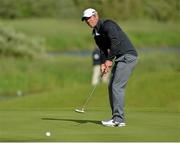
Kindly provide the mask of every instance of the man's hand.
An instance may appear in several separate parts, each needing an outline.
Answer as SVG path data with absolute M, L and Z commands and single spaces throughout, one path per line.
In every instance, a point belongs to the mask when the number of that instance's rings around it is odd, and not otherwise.
M 101 69 L 101 73 L 103 73 L 104 74 L 106 70 L 106 66 L 103 62 L 103 64 L 101 64 L 100 69 Z
M 112 61 L 108 60 L 106 60 L 105 63 L 106 67 L 107 67 L 111 68 L 113 63 Z
M 105 74 L 109 72 L 112 66 L 112 64 L 113 62 L 109 60 L 106 60 L 105 63 L 101 64 L 101 72 Z

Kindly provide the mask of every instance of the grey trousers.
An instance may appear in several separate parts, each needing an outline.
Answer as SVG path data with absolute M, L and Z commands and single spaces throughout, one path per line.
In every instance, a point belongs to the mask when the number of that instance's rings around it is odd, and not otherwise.
M 125 122 L 124 113 L 124 104 L 125 88 L 127 84 L 129 78 L 137 62 L 137 57 L 129 54 L 126 54 L 120 57 L 115 60 L 115 63 L 112 69 L 111 77 L 108 88 L 109 92 L 109 99 L 112 112 L 112 118 L 114 121 L 121 122 Z

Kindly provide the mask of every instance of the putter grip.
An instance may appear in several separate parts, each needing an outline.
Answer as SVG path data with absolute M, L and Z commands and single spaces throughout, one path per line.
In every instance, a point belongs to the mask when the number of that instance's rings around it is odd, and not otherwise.
M 100 76 L 102 78 L 103 77 L 105 73 L 103 71 Z

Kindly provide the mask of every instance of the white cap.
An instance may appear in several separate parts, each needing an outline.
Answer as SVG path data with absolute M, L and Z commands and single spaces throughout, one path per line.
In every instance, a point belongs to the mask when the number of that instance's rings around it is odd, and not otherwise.
M 84 10 L 82 18 L 82 20 L 83 22 L 85 18 L 90 17 L 95 14 L 97 14 L 97 11 L 95 9 L 89 8 L 85 10 Z

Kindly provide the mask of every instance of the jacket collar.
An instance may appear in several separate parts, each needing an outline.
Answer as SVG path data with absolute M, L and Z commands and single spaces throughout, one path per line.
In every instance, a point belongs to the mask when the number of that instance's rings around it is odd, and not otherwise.
M 97 24 L 94 29 L 97 29 L 95 30 L 99 32 L 103 24 L 104 20 L 100 19 L 97 23 Z
M 99 36 L 100 34 L 100 33 L 104 20 L 102 20 L 100 19 L 97 23 L 95 27 L 93 28 L 92 35 L 95 36 Z

